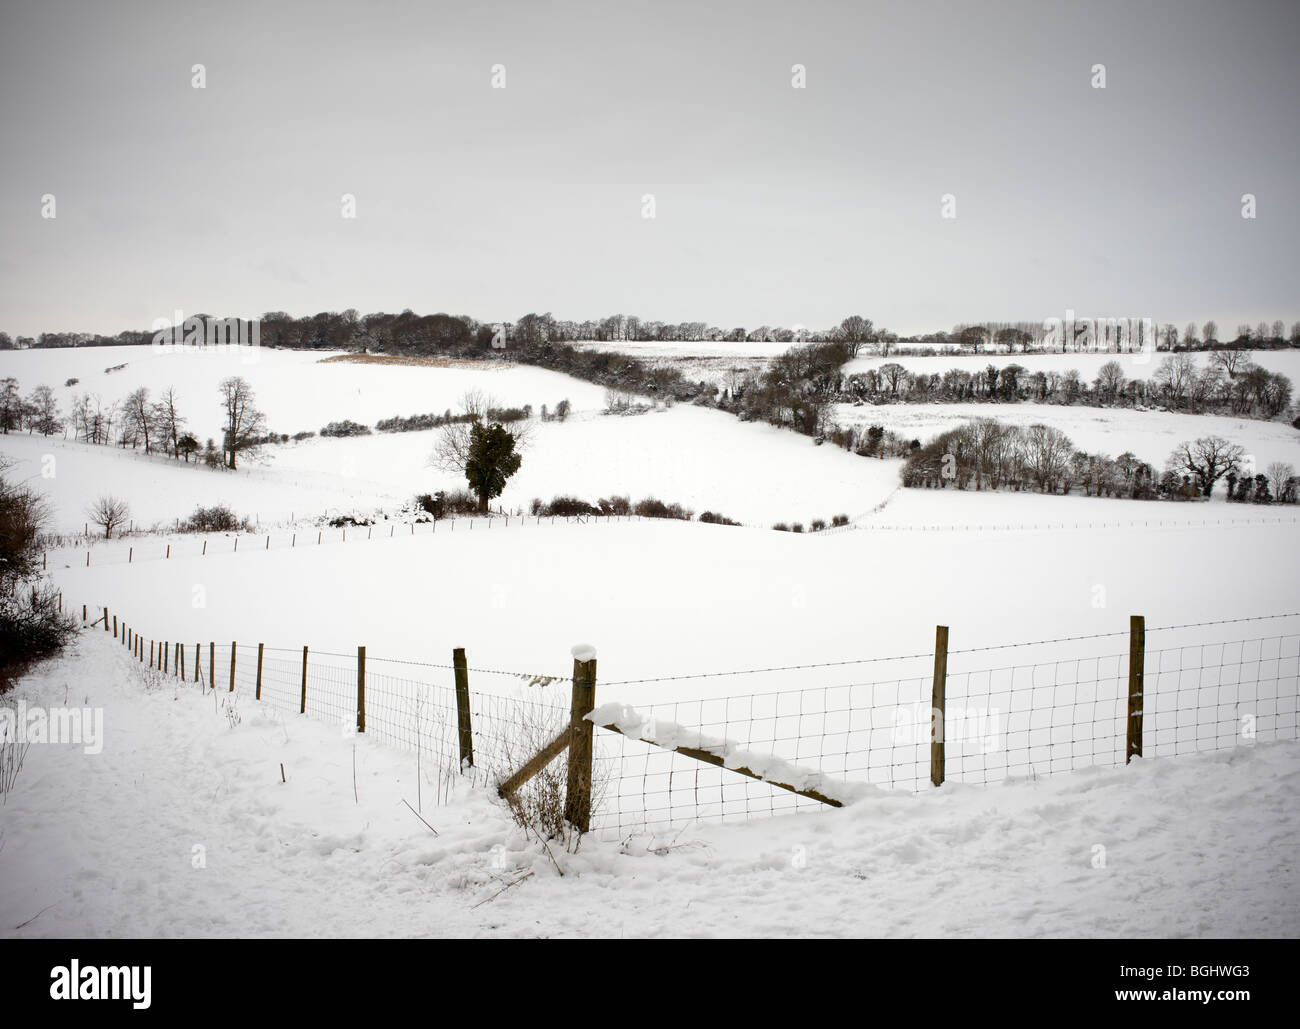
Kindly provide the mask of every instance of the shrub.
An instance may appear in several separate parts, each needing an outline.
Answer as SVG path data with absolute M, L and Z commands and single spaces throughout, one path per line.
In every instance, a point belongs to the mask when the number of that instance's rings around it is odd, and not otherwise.
M 347 515 L 339 515 L 330 519 L 328 523 L 331 527 L 339 528 L 349 526 L 368 526 L 373 524 L 372 519 L 364 518 L 359 519 L 353 515 L 349 514 Z
M 811 522 L 810 531 L 817 532 L 825 529 L 826 525 L 825 521 L 821 519 L 816 519 Z
M 773 525 L 773 529 L 776 531 L 786 532 L 790 531 L 789 526 L 785 523 L 779 522 Z
M 316 433 L 313 431 L 302 431 L 297 433 L 296 433 L 291 437 L 293 441 L 298 442 L 306 439 L 315 437 Z
M 693 513 L 676 503 L 669 504 L 652 497 L 647 497 L 637 502 L 632 509 L 637 516 L 648 518 L 689 520 L 693 517 Z
M 226 505 L 214 505 L 206 508 L 199 505 L 192 515 L 181 524 L 180 531 L 187 532 L 214 532 L 249 530 L 253 527 L 249 518 L 241 518 Z
M 832 517 L 832 526 L 835 527 L 848 525 L 849 519 L 847 515 L 843 514 L 839 514 Z
M 628 496 L 615 496 L 608 498 L 601 498 L 598 502 L 602 514 L 609 516 L 627 516 L 632 514 L 632 505 Z
M 74 377 L 68 378 L 65 382 L 65 387 L 71 387 L 76 385 L 80 382 L 79 378 Z
M 791 531 L 795 533 L 803 533 L 803 527 L 802 523 L 795 522 L 791 527 Z
M 732 520 L 721 514 L 709 511 L 705 511 L 699 515 L 699 521 L 703 523 L 737 526 L 742 523 Z
M 371 434 L 371 428 L 347 419 L 340 421 L 331 422 L 320 430 L 320 436 L 325 437 L 333 437 L 337 438 L 361 436 Z
M 600 509 L 585 501 L 572 497 L 556 497 L 548 504 L 534 504 L 534 513 L 541 516 L 562 517 L 569 517 L 601 514 Z
M 455 515 L 473 515 L 479 513 L 479 502 L 475 496 L 464 489 L 453 491 L 439 491 L 433 494 L 420 494 L 415 499 L 417 507 L 433 516 L 435 520 Z
M 40 576 L 38 561 L 43 530 L 48 514 L 48 508 L 40 495 L 23 484 L 12 484 L 4 478 L 5 463 L 0 459 L 0 694 L 8 689 L 30 663 L 57 653 L 72 637 L 76 630 L 71 619 L 58 612 L 59 594 L 53 584 Z

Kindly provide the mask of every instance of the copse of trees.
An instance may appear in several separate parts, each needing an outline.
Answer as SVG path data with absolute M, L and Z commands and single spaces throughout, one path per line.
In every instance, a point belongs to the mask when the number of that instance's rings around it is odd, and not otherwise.
M 988 417 L 964 423 L 915 448 L 904 464 L 901 476 L 904 487 L 1026 491 L 1065 495 L 1074 492 L 1085 496 L 1180 500 L 1211 496 L 1219 480 L 1228 479 L 1229 499 L 1294 503 L 1298 485 L 1293 468 L 1276 462 L 1265 475 L 1240 477 L 1245 455 L 1242 447 L 1213 435 L 1178 444 L 1160 472 L 1128 451 L 1116 457 L 1079 450 L 1062 431 L 1044 425 L 1010 426 Z M 1248 491 L 1239 497 L 1234 495 L 1239 488 Z
M 1090 384 L 1075 370 L 1030 370 L 1020 364 L 990 365 L 983 369 L 952 368 L 942 373 L 910 371 L 895 361 L 844 377 L 840 391 L 826 399 L 852 403 L 1014 403 L 1025 402 L 1106 407 L 1162 407 L 1194 413 L 1220 413 L 1272 419 L 1284 412 L 1292 401 L 1292 384 L 1286 376 L 1263 369 L 1251 362 L 1248 353 L 1234 348 L 1215 352 L 1202 367 L 1191 354 L 1178 353 L 1165 356 L 1148 380 L 1128 377 L 1118 360 L 1104 363 Z

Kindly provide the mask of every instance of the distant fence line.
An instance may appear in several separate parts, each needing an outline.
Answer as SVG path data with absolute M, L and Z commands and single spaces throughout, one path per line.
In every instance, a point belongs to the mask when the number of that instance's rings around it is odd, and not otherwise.
M 733 819 L 837 806 L 876 788 L 919 792 L 951 782 L 982 784 L 1127 763 L 1136 757 L 1163 757 L 1252 745 L 1258 741 L 1296 739 L 1300 691 L 1300 613 L 1147 628 L 1144 616 L 1132 616 L 1126 631 L 950 650 L 948 626 L 938 626 L 930 652 L 604 683 L 599 692 L 671 682 L 727 680 L 736 691 L 644 704 L 598 703 L 594 656 L 575 655 L 572 675 L 515 672 L 469 666 L 464 649 L 454 648 L 446 665 L 367 655 L 253 644 L 149 640 L 106 608 L 82 609 L 83 624 L 112 633 L 139 663 L 175 679 L 258 701 L 285 714 L 307 715 L 415 754 L 420 792 L 428 785 L 434 802 L 447 802 L 457 783 L 494 788 L 507 798 L 567 750 L 573 819 L 598 830 L 622 834 L 709 819 Z M 1208 642 L 1206 629 L 1289 622 L 1286 631 Z M 1050 660 L 1006 660 L 980 667 L 976 655 L 1006 652 L 1012 657 L 1046 647 L 1057 648 Z M 1180 633 L 1194 641 L 1150 647 L 1150 633 Z M 878 666 L 886 672 L 866 677 L 852 669 Z M 494 689 L 471 689 L 486 677 Z
M 121 545 L 114 548 L 111 556 L 98 555 L 92 563 L 92 552 L 98 547 L 73 543 L 71 548 L 85 551 L 84 567 L 135 563 L 231 553 L 261 552 L 349 542 L 349 530 L 353 542 L 456 532 L 457 523 L 469 523 L 461 532 L 472 532 L 477 522 L 481 527 L 479 531 L 491 531 L 495 525 L 499 529 L 560 524 L 594 524 L 648 520 L 638 515 L 588 515 L 566 516 L 494 515 L 487 517 L 448 518 L 427 521 L 395 522 L 322 527 L 318 526 L 277 533 L 251 533 L 225 532 L 218 535 L 181 534 L 179 539 L 153 544 L 145 554 L 143 548 L 129 543 L 123 558 Z M 45 550 L 42 568 L 49 568 L 51 555 L 57 556 L 66 546 Z M 115 541 L 97 540 L 99 545 Z M 137 550 L 142 551 L 139 559 L 134 558 Z
M 475 522 L 487 526 L 480 532 L 500 528 L 569 524 L 594 524 L 655 520 L 636 515 L 608 515 L 593 514 L 570 516 L 496 515 L 485 518 L 448 518 L 435 521 L 304 528 L 286 533 L 226 533 L 190 539 L 186 533 L 176 540 L 151 546 L 149 554 L 142 553 L 139 562 L 233 553 L 241 552 L 278 550 L 347 542 L 351 528 L 353 541 L 437 534 L 439 522 L 444 533 L 455 533 L 457 522 L 468 523 L 468 531 L 474 531 Z M 1300 523 L 1299 516 L 1290 518 L 1225 519 L 1193 521 L 1163 520 L 1140 520 L 1117 522 L 1059 522 L 955 524 L 881 524 L 857 523 L 808 531 L 792 535 L 825 536 L 851 531 L 926 532 L 1085 530 L 1120 528 L 1215 528 Z M 67 549 L 85 550 L 84 567 L 137 563 L 135 543 L 128 545 L 124 559 L 119 545 L 110 556 L 91 557 L 97 545 L 113 541 L 91 539 L 84 547 L 80 537 L 71 537 L 71 545 L 56 546 L 43 552 L 43 569 L 48 569 L 51 555 Z M 768 527 L 746 523 L 743 527 L 763 529 Z M 416 527 L 428 525 L 428 533 Z

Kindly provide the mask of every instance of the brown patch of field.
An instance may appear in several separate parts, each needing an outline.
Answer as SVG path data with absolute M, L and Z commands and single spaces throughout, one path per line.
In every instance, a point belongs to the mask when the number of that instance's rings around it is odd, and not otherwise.
M 386 365 L 397 367 L 433 367 L 437 368 L 466 367 L 494 370 L 511 367 L 508 362 L 485 360 L 457 359 L 442 357 L 428 357 L 397 355 L 356 353 L 336 355 L 322 359 L 317 363 L 340 363 Z

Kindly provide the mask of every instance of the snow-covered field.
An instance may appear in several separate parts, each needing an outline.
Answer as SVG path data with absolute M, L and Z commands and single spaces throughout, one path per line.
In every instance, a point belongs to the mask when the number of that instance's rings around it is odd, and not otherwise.
M 972 419 L 991 418 L 1010 425 L 1046 424 L 1062 430 L 1078 449 L 1115 457 L 1127 450 L 1161 470 L 1171 451 L 1181 442 L 1215 434 L 1242 446 L 1260 473 L 1274 460 L 1300 467 L 1300 433 L 1286 422 L 1224 416 L 1046 404 L 908 403 L 853 406 L 844 404 L 835 405 L 834 421 L 842 425 L 880 425 L 907 439 L 927 441 L 939 433 Z
M 450 362 L 445 366 L 395 365 L 331 361 L 337 353 L 230 346 L 208 348 L 140 346 L 13 351 L 0 354 L 0 376 L 15 376 L 24 395 L 40 383 L 53 387 L 65 417 L 70 410 L 72 397 L 83 393 L 100 396 L 105 405 L 122 400 L 140 386 L 151 390 L 151 400 L 161 399 L 162 390 L 175 386 L 179 411 L 190 421 L 187 427 L 201 441 L 211 436 L 220 441 L 223 412 L 216 386 L 226 376 L 242 376 L 253 386 L 256 406 L 266 414 L 268 430 L 291 435 L 299 431 L 317 431 L 329 422 L 348 419 L 370 426 L 382 418 L 458 410 L 462 395 L 473 388 L 488 394 L 501 406 L 553 406 L 567 398 L 576 409 L 591 409 L 604 405 L 604 389 L 545 369 L 493 362 Z M 74 386 L 64 386 L 69 378 L 80 379 Z
M 230 714 L 219 693 L 142 682 L 121 649 L 91 632 L 77 651 L 26 680 L 12 700 L 34 705 L 76 705 L 104 710 L 104 746 L 97 755 L 73 745 L 35 744 L 0 816 L 0 926 L 12 937 L 790 937 L 1294 937 L 1300 927 L 1300 872 L 1288 857 L 1300 844 L 1294 786 L 1300 768 L 1300 748 L 1280 743 L 983 788 L 952 785 L 932 794 L 876 793 L 845 810 L 732 825 L 697 825 L 669 835 L 586 840 L 577 855 L 547 852 L 522 838 L 503 806 L 465 788 L 444 808 L 423 807 L 428 829 L 406 805 L 418 804 L 412 757 L 309 720 L 281 717 L 241 700 Z
M 0 814 L 4 925 L 19 925 L 53 902 L 22 934 L 317 935 L 503 934 L 1294 935 L 1294 873 L 1282 857 L 1295 842 L 1296 696 L 1300 646 L 1300 582 L 1295 573 L 1296 511 L 1286 508 L 897 489 L 898 462 L 859 458 L 795 435 L 686 405 L 630 417 L 603 416 L 604 391 L 535 369 L 359 367 L 270 352 L 250 376 L 278 428 L 453 408 L 467 387 L 512 404 L 574 402 L 570 420 L 538 424 L 501 505 L 516 511 L 535 496 L 653 495 L 760 525 L 848 513 L 852 528 L 813 534 L 661 521 L 470 520 L 343 531 L 307 527 L 326 511 L 394 512 L 415 493 L 458 484 L 426 467 L 434 432 L 288 444 L 231 474 L 59 439 L 0 437 L 0 451 L 50 497 L 59 529 L 80 531 L 87 502 L 106 491 L 129 499 L 138 528 L 188 515 L 198 503 L 227 502 L 270 535 L 125 538 L 49 552 L 49 569 L 69 611 L 106 607 L 149 641 L 220 642 L 219 677 L 237 640 L 241 683 L 234 699 L 168 683 L 149 687 L 103 631 L 87 633 L 78 652 L 37 672 L 13 699 L 104 707 L 104 752 L 40 745 Z M 597 703 L 621 703 L 838 777 L 896 786 L 838 811 L 784 817 L 756 783 L 707 814 L 764 813 L 743 825 L 681 825 L 688 808 L 668 800 L 673 836 L 646 835 L 651 805 L 629 810 L 656 776 L 641 744 L 598 745 L 598 760 L 617 763 L 615 813 L 558 877 L 545 852 L 526 841 L 488 791 L 459 783 L 446 805 L 397 737 L 420 689 L 446 690 L 451 649 L 467 648 L 474 693 L 565 710 L 574 643 L 598 648 Z M 951 741 L 951 781 L 937 794 L 923 787 L 926 743 L 881 744 L 899 709 L 926 700 L 936 624 L 950 627 L 950 698 L 1005 706 L 1001 749 L 992 758 Z M 1177 440 L 1218 430 L 1267 461 L 1300 460 L 1282 427 L 1245 420 L 1050 407 L 1077 445 L 1161 461 Z M 1151 744 L 1146 764 L 1115 769 L 1129 614 L 1147 616 Z M 106 377 L 118 391 L 173 381 L 216 405 L 216 380 L 240 373 L 239 355 L 157 355 Z M 367 646 L 376 724 L 365 738 L 343 738 L 358 645 Z M 333 695 L 297 715 L 296 663 L 303 644 Z M 44 352 L 43 376 L 22 383 L 62 382 L 86 353 Z M 268 698 L 259 705 L 247 688 L 256 643 L 268 646 Z M 915 411 L 937 431 L 954 408 L 846 408 L 868 419 Z M 56 796 L 90 841 L 78 843 L 52 813 Z M 1261 740 L 1238 739 L 1240 711 L 1260 715 Z M 669 770 L 695 792 L 731 773 L 690 780 L 675 757 Z M 438 838 L 400 803 L 419 798 Z M 939 904 L 934 885 L 948 883 L 967 900 Z M 1236 838 L 1268 841 L 1242 860 Z M 556 676 L 544 687 L 503 672 Z M 867 889 L 872 903 L 845 904 L 852 889 Z M 490 899 L 525 870 L 533 876 Z

